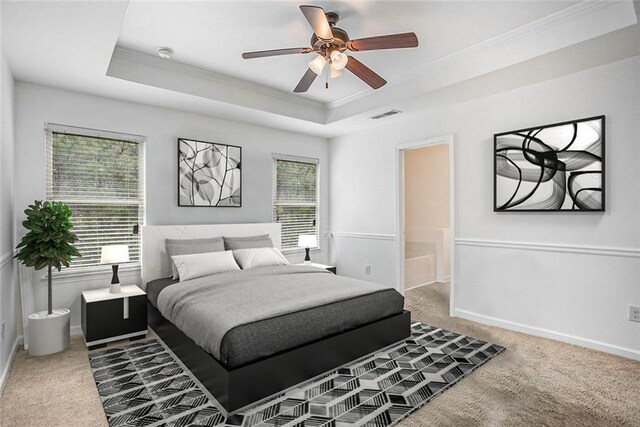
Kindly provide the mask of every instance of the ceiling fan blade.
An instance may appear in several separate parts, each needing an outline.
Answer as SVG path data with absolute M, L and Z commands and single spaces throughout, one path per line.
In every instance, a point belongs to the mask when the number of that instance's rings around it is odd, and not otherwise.
M 245 59 L 249 59 L 266 57 L 283 55 L 294 54 L 305 54 L 313 51 L 313 48 L 289 48 L 285 49 L 278 49 L 262 51 L 246 52 L 241 55 Z
M 306 92 L 309 88 L 317 76 L 318 75 L 309 68 L 304 75 L 296 87 L 295 86 L 294 92 L 299 93 Z
M 374 89 L 378 89 L 383 86 L 388 82 L 384 79 L 352 56 L 348 56 L 348 61 L 346 67 L 347 69 L 366 83 Z
M 406 48 L 414 48 L 418 46 L 418 40 L 416 34 L 412 32 L 397 34 L 364 38 L 347 41 L 347 49 L 354 51 L 361 51 L 387 49 Z
M 308 21 L 314 32 L 320 39 L 327 40 L 333 40 L 333 35 L 329 23 L 326 17 L 324 9 L 318 6 L 302 5 L 300 8 L 305 17 Z

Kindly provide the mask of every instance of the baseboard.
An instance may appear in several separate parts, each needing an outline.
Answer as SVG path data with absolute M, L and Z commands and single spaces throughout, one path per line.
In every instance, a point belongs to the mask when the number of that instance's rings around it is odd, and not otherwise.
M 10 370 L 12 363 L 18 348 L 22 340 L 22 335 L 16 337 L 12 345 L 9 357 L 5 365 L 2 370 L 0 377 L 0 397 L 2 396 Z
M 435 280 L 432 281 L 428 282 L 417 285 L 407 288 L 405 288 L 405 291 L 408 290 L 414 289 L 430 285 L 438 282 Z
M 72 336 L 76 336 L 83 335 L 83 333 L 81 325 L 75 325 L 70 327 L 70 335 Z
M 450 280 L 450 275 L 446 275 L 448 276 L 437 277 L 436 280 L 437 282 L 442 283 L 449 282 Z
M 640 361 L 640 351 L 588 339 L 546 329 L 509 321 L 464 310 L 458 309 L 454 309 L 455 316 L 468 320 L 488 325 L 550 339 L 567 343 L 587 348 L 604 352 L 634 360 Z

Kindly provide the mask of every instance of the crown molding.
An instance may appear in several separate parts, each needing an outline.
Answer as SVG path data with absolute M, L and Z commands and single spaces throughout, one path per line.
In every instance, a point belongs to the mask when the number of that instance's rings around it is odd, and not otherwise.
M 183 63 L 172 60 L 167 60 L 138 51 L 115 45 L 112 58 L 121 59 L 174 72 L 209 81 L 219 84 L 255 93 L 283 101 L 326 112 L 326 104 L 290 94 L 286 92 L 248 81 Z
M 374 91 L 367 88 L 332 102 L 325 103 L 305 98 L 261 84 L 179 62 L 162 59 L 156 56 L 120 46 L 114 48 L 108 72 L 109 76 L 183 93 L 260 112 L 319 125 L 330 125 L 374 110 L 396 102 L 405 102 L 410 98 L 426 95 L 431 92 L 579 43 L 586 41 L 637 23 L 636 15 L 628 12 L 635 10 L 632 0 L 606 0 L 598 1 L 586 0 L 540 19 L 446 56 L 434 60 L 392 78 L 383 91 Z
M 618 7 L 625 3 L 633 3 L 629 0 L 608 0 L 598 1 L 586 0 L 547 16 L 472 46 L 432 61 L 395 77 L 389 83 L 386 89 L 426 74 L 432 71 L 448 67 L 470 59 L 479 57 L 497 49 L 503 48 L 521 40 L 535 36 L 560 26 L 568 24 L 575 20 L 601 11 L 611 7 Z M 372 94 L 373 90 L 363 90 L 326 104 L 326 109 L 331 110 Z

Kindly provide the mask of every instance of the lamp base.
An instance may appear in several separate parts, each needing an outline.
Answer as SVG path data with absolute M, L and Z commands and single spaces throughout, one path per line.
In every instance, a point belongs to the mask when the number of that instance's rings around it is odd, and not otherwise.
M 112 272 L 113 272 L 110 289 L 110 293 L 115 294 L 119 294 L 121 291 L 118 274 L 118 266 L 119 265 L 116 264 L 112 265 Z
M 307 265 L 311 264 L 310 253 L 310 249 L 311 248 L 307 247 L 305 249 L 305 255 L 304 264 Z

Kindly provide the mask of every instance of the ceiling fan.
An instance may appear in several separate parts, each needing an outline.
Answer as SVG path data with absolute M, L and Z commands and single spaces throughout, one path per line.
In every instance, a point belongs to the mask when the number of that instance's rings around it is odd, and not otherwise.
M 319 6 L 301 5 L 300 9 L 311 26 L 314 32 L 311 38 L 311 47 L 293 48 L 248 52 L 242 54 L 243 59 L 248 59 L 293 54 L 305 54 L 313 52 L 318 54 L 309 64 L 309 68 L 293 91 L 298 93 L 307 91 L 317 76 L 321 74 L 327 63 L 329 63 L 328 72 L 333 78 L 341 74 L 344 67 L 374 89 L 378 89 L 386 84 L 386 80 L 352 56 L 343 53 L 348 49 L 353 52 L 384 49 L 413 48 L 418 46 L 418 40 L 416 34 L 411 32 L 350 40 L 348 34 L 342 29 L 335 26 L 339 19 L 339 15 L 334 12 L 326 12 Z

